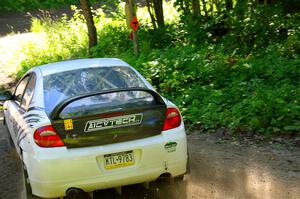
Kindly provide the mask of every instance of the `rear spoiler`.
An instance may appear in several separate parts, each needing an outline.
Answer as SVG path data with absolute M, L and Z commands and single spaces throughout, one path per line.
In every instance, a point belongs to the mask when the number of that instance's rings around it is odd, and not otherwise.
M 162 104 L 166 104 L 165 103 L 162 97 L 155 91 L 147 88 L 139 87 L 134 87 L 130 88 L 124 88 L 112 89 L 99 92 L 93 92 L 72 97 L 64 100 L 57 105 L 49 115 L 49 117 L 52 121 L 53 120 L 59 119 L 59 116 L 63 109 L 71 103 L 78 100 L 85 98 L 103 94 L 113 93 L 117 92 L 136 91 L 143 91 L 148 93 L 152 95 L 157 101 L 158 102 Z

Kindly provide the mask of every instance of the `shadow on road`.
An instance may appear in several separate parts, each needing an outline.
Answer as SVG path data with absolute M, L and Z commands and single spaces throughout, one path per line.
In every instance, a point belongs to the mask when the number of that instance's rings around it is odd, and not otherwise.
M 160 181 L 155 181 L 150 184 L 150 188 L 146 189 L 145 187 L 140 184 L 133 185 L 127 186 L 122 187 L 122 193 L 120 196 L 115 189 L 111 189 L 101 190 L 94 192 L 94 198 L 97 199 L 99 198 L 104 199 L 169 199 L 176 198 L 185 199 L 187 198 L 186 193 L 186 188 L 187 182 L 185 181 L 172 183 Z
M 183 199 L 192 198 L 196 199 L 223 198 L 237 198 L 250 199 L 254 198 L 275 199 L 289 199 L 300 198 L 300 154 L 299 150 L 292 152 L 281 150 L 273 150 L 267 147 L 264 148 L 239 146 L 234 143 L 218 143 L 213 136 L 209 135 L 192 134 L 188 139 L 190 152 L 191 174 L 186 176 L 182 182 L 178 182 L 170 183 L 162 181 L 151 182 L 149 190 L 140 184 L 127 186 L 122 187 L 122 194 L 120 195 L 113 189 L 101 190 L 94 192 L 94 198 L 109 199 Z M 21 163 L 14 150 L 9 147 L 7 136 L 7 132 L 4 126 L 0 123 L 0 199 L 20 198 L 23 186 L 22 182 L 23 180 Z
M 11 148 L 9 144 L 8 135 L 6 129 L 3 125 L 3 121 L 1 119 L 0 121 L 0 198 L 3 199 L 17 199 L 21 198 L 21 194 L 23 189 L 23 183 L 22 179 L 23 179 L 21 162 L 16 152 L 13 148 Z
M 55 19 L 56 18 L 60 17 L 64 14 L 65 14 L 69 17 L 71 17 L 73 13 L 69 7 L 65 7 L 65 8 L 58 9 L 54 10 L 55 9 L 50 9 L 46 11 L 41 10 L 37 10 L 29 12 L 24 13 L 14 12 L 10 12 L 0 13 L 0 37 L 12 33 L 22 33 L 29 32 L 31 25 L 31 17 L 40 18 L 44 18 L 45 16 L 50 17 Z

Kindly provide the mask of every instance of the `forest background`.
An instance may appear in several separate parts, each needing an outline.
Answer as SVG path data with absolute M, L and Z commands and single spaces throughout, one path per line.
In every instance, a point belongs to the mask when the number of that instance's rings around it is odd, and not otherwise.
M 139 43 L 139 54 L 135 55 L 132 50 L 133 44 L 129 37 L 131 29 L 126 26 L 125 1 L 99 1 L 91 0 L 93 19 L 96 28 L 97 44 L 89 50 L 86 21 L 81 11 L 79 1 L 73 0 L 1 0 L 0 5 L 1 15 L 12 11 L 27 12 L 37 9 L 55 9 L 63 7 L 71 7 L 73 14 L 56 17 L 44 11 L 41 16 L 32 18 L 30 32 L 34 33 L 38 39 L 26 42 L 19 48 L 19 52 L 11 55 L 6 64 L 6 68 L 17 68 L 13 75 L 18 79 L 29 69 L 34 66 L 68 59 L 92 57 L 118 57 L 128 62 L 147 78 L 156 88 L 159 92 L 179 106 L 188 128 L 200 129 L 204 131 L 215 131 L 220 129 L 233 134 L 260 134 L 266 136 L 291 136 L 300 141 L 300 6 L 300 2 L 296 0 L 180 0 L 171 1 L 153 0 L 137 1 L 137 16 L 139 23 L 138 35 Z

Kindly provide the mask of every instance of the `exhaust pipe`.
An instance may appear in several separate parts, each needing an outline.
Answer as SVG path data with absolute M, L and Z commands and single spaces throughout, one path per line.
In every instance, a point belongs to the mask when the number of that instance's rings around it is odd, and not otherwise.
M 89 194 L 78 188 L 69 188 L 66 193 L 66 198 L 69 199 L 90 199 L 91 197 L 90 198 Z

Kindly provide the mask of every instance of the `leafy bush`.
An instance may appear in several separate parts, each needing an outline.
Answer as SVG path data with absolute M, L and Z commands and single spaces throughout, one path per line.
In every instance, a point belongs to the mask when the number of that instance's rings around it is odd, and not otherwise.
M 132 45 L 129 39 L 129 31 L 125 25 L 125 21 L 119 17 L 111 18 L 105 17 L 101 11 L 96 11 L 95 18 L 99 38 L 98 44 L 93 50 L 93 57 L 118 57 L 123 59 L 139 70 L 163 95 L 176 103 L 180 108 L 186 123 L 193 127 L 202 128 L 208 131 L 220 128 L 230 129 L 235 132 L 251 131 L 267 135 L 281 134 L 292 132 L 300 133 L 300 107 L 299 103 L 300 97 L 300 44 L 299 13 L 285 15 L 280 7 L 273 10 L 258 6 L 255 12 L 246 11 L 245 15 L 241 18 L 234 12 L 231 16 L 221 15 L 208 20 L 200 17 L 198 21 L 190 21 L 190 23 L 179 23 L 169 24 L 165 28 L 154 30 L 148 27 L 148 21 L 142 22 L 139 36 L 142 52 L 137 56 L 132 55 Z M 22 63 L 22 69 L 19 74 L 20 75 L 33 66 L 60 60 L 81 57 L 87 57 L 87 41 L 85 24 L 82 16 L 77 12 L 71 20 L 64 18 L 58 21 L 46 20 L 42 21 L 35 19 L 32 29 L 46 35 L 43 47 L 28 44 L 22 51 L 27 57 Z
M 186 30 L 186 36 L 192 44 L 201 45 L 204 43 L 222 43 L 227 50 L 236 51 L 239 53 L 248 54 L 275 43 L 279 43 L 284 40 L 292 34 L 300 31 L 300 16 L 299 12 L 293 13 L 288 13 L 284 12 L 284 7 L 280 4 L 274 4 L 266 6 L 262 4 L 257 4 L 257 1 L 248 0 L 243 4 L 235 7 L 234 10 L 214 13 L 207 17 L 201 15 L 197 17 L 188 15 L 182 15 L 183 29 Z
M 70 5 L 71 3 L 75 3 L 78 1 L 74 0 L 1 0 L 0 3 L 0 11 L 24 11 L 36 9 L 54 8 L 58 8 L 65 5 Z
M 42 20 L 34 18 L 32 19 L 33 21 L 31 29 L 38 36 L 40 36 L 40 40 L 38 44 L 34 43 L 29 43 L 23 47 L 22 52 L 26 58 L 22 61 L 20 65 L 20 69 L 17 75 L 18 79 L 29 69 L 34 66 L 40 65 L 53 62 L 69 59 L 81 57 L 86 57 L 88 52 L 86 48 L 87 44 L 87 32 L 83 17 L 75 7 L 72 7 L 75 11 L 73 18 L 69 21 L 66 16 L 63 17 L 57 21 L 54 21 L 50 18 L 45 18 Z
M 93 48 L 93 55 L 96 56 L 105 57 L 117 55 L 129 49 L 130 48 L 129 33 L 129 32 L 126 27 L 125 22 L 126 21 L 111 21 L 111 22 L 102 26 L 98 31 L 98 35 L 99 41 L 97 46 Z
M 268 134 L 280 133 L 288 131 L 298 131 L 300 127 L 299 117 L 300 113 L 300 107 L 299 103 L 300 95 L 300 79 L 299 59 L 290 59 L 282 57 L 276 51 L 268 52 L 258 57 L 254 56 L 250 58 L 235 57 L 229 57 L 225 52 L 214 50 L 214 54 L 210 53 L 210 48 L 218 49 L 218 46 L 200 50 L 189 46 L 169 48 L 165 51 L 161 50 L 157 50 L 147 55 L 143 54 L 136 61 L 126 55 L 123 58 L 136 67 L 147 77 L 162 94 L 175 102 L 182 110 L 185 120 L 190 124 L 200 126 L 207 130 L 213 130 L 217 128 L 228 128 L 237 132 L 246 131 L 253 131 Z

